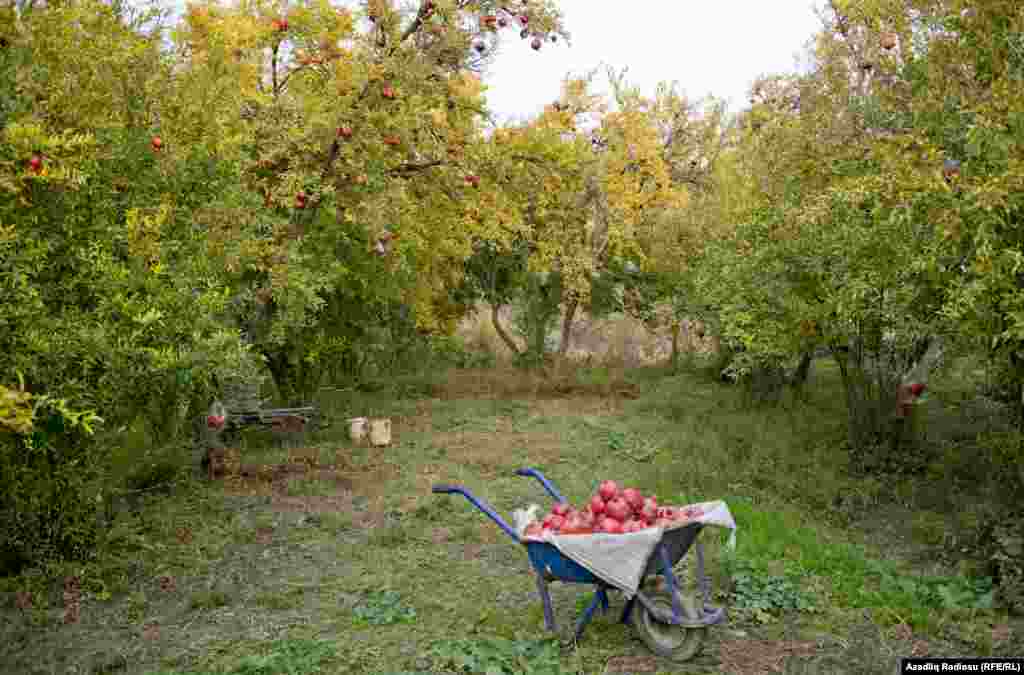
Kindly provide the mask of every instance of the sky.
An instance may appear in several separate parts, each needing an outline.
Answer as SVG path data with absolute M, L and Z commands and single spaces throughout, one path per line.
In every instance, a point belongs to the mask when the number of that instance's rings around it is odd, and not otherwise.
M 572 45 L 546 43 L 539 52 L 533 52 L 528 42 L 510 34 L 484 82 L 490 87 L 486 95 L 493 110 L 501 119 L 519 119 L 539 113 L 544 105 L 557 99 L 565 73 L 581 74 L 603 63 L 618 69 L 628 67 L 626 82 L 638 86 L 644 95 L 653 95 L 659 81 L 678 81 L 680 91 L 693 100 L 712 94 L 727 101 L 733 113 L 746 105 L 749 86 L 758 75 L 796 70 L 796 57 L 820 26 L 812 0 L 629 0 L 623 3 L 606 0 L 559 0 Z

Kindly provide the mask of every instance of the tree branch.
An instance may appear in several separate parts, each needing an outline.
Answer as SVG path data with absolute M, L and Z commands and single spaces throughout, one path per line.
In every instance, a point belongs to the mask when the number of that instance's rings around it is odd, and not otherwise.
M 436 167 L 442 166 L 446 163 L 440 160 L 434 160 L 429 162 L 417 163 L 409 163 L 400 165 L 388 170 L 387 174 L 394 175 L 407 174 L 414 173 Z

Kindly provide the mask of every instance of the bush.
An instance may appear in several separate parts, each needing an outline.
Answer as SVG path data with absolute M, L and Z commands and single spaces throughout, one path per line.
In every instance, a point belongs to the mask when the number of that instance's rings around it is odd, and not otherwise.
M 1023 513 L 1019 511 L 1015 514 L 1006 513 L 1006 518 L 1000 523 L 992 528 L 992 534 L 988 556 L 990 570 L 996 582 L 998 596 L 1002 604 L 1018 614 L 1024 613 L 1024 524 Z
M 1002 604 L 1016 612 L 1024 612 L 1024 510 L 1020 506 L 1024 501 L 1024 435 L 1016 431 L 979 434 L 976 446 L 969 446 L 970 458 L 964 460 L 958 473 L 977 480 L 985 480 L 987 484 L 977 486 L 991 498 L 987 502 L 991 504 L 986 511 L 976 539 L 976 545 L 989 574 L 995 579 L 997 596 Z M 965 467 L 970 466 L 970 474 Z
M 138 491 L 149 490 L 159 486 L 167 485 L 175 481 L 182 473 L 182 465 L 172 457 L 159 457 L 153 461 L 141 464 L 128 476 L 126 483 L 129 490 Z
M 95 553 L 101 534 L 102 491 L 98 489 L 101 463 L 100 449 L 93 437 L 92 424 L 101 421 L 94 414 L 70 411 L 62 401 L 39 397 L 33 400 L 31 427 L 20 425 L 15 429 L 0 418 L 0 481 L 5 488 L 0 500 L 0 559 L 11 567 L 0 570 L 0 574 L 17 574 L 22 567 L 59 561 L 88 559 Z

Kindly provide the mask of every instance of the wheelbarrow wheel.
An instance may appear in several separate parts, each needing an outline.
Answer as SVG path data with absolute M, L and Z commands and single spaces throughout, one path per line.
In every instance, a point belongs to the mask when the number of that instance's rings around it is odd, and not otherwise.
M 632 622 L 640 637 L 650 650 L 659 656 L 678 662 L 688 661 L 700 651 L 707 629 L 703 627 L 695 628 L 667 623 L 656 617 L 642 603 L 638 603 L 632 614 Z M 672 595 L 666 590 L 653 590 L 644 593 L 653 606 L 667 615 L 672 615 Z M 680 603 L 684 620 L 695 621 L 701 617 L 694 598 L 680 594 Z

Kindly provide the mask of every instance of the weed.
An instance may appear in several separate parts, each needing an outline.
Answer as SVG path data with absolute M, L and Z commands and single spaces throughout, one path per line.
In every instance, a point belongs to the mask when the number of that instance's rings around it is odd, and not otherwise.
M 257 606 L 267 609 L 277 611 L 283 611 L 299 607 L 302 603 L 300 598 L 293 595 L 283 595 L 279 593 L 261 593 L 255 597 L 254 601 Z
M 289 675 L 301 673 L 306 674 L 329 672 L 324 669 L 337 655 L 337 647 L 333 642 L 322 640 L 294 639 L 285 639 L 271 643 L 264 654 L 244 656 L 232 670 L 224 671 L 222 675 Z M 177 671 L 151 671 L 146 675 L 186 675 Z M 213 675 L 213 673 L 201 671 L 189 671 L 188 675 Z
M 354 608 L 353 613 L 358 622 L 377 626 L 411 622 L 415 619 L 417 614 L 415 609 L 402 605 L 400 596 L 396 591 L 386 590 L 372 593 L 367 596 L 362 603 Z
M 431 653 L 437 661 L 437 667 L 452 668 L 465 673 L 486 673 L 496 675 L 561 675 L 566 672 L 561 668 L 559 643 L 554 640 L 519 640 L 457 639 L 436 642 L 432 647 Z
M 213 610 L 230 604 L 230 597 L 227 593 L 217 590 L 195 592 L 190 599 L 190 608 L 193 610 Z
M 272 644 L 267 654 L 246 656 L 231 673 L 235 675 L 271 675 L 297 673 L 313 673 L 324 672 L 320 665 L 336 656 L 337 648 L 332 642 L 317 640 L 283 640 Z
M 766 574 L 754 566 L 750 561 L 740 558 L 733 558 L 726 561 L 732 586 L 729 603 L 738 608 L 751 610 L 756 618 L 763 621 L 776 614 L 786 611 L 815 611 L 815 606 L 809 597 L 791 580 L 782 576 Z

